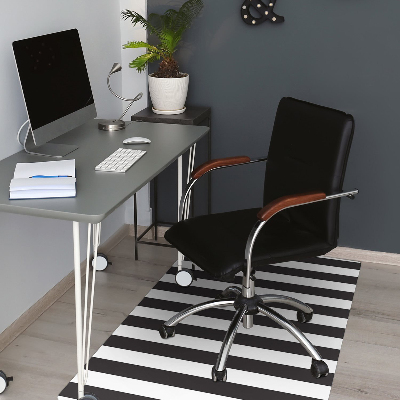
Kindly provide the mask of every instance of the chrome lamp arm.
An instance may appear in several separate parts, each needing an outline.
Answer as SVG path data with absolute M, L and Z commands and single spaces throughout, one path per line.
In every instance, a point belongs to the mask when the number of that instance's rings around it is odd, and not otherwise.
M 125 123 L 122 119 L 135 101 L 137 101 L 141 99 L 143 95 L 142 91 L 135 97 L 132 99 L 128 99 L 121 96 L 115 93 L 112 89 L 110 85 L 110 79 L 111 75 L 122 70 L 122 66 L 118 63 L 114 63 L 112 68 L 108 75 L 107 80 L 107 86 L 109 90 L 114 96 L 123 101 L 129 101 L 130 103 L 126 108 L 123 113 L 118 119 L 112 120 L 100 120 L 98 124 L 99 129 L 107 131 L 114 131 L 121 130 L 125 128 Z
M 136 97 L 132 99 L 128 99 L 121 96 L 115 93 L 112 89 L 110 85 L 110 79 L 111 75 L 115 72 L 118 72 L 111 70 L 107 78 L 107 84 L 108 88 L 113 95 L 119 99 L 123 101 L 129 101 L 130 103 L 125 110 L 121 116 L 117 119 L 115 121 L 121 120 L 125 115 L 134 102 L 139 100 L 142 98 L 143 94 L 141 91 Z
M 253 227 L 248 237 L 248 238 L 245 250 L 246 270 L 246 274 L 243 278 L 243 296 L 248 297 L 250 292 L 251 284 L 250 285 L 252 266 L 251 262 L 252 260 L 252 252 L 258 235 L 265 224 L 277 213 L 285 209 L 322 201 L 330 200 L 345 197 L 352 199 L 360 192 L 356 188 L 355 190 L 326 196 L 323 192 L 315 192 L 298 195 L 288 196 L 283 197 L 272 202 L 261 210 L 257 215 L 259 219 Z

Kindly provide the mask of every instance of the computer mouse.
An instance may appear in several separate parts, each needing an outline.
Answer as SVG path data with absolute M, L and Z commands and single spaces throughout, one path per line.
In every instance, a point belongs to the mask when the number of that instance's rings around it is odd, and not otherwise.
M 147 138 L 139 137 L 130 137 L 132 138 L 128 138 L 123 141 L 123 144 L 143 144 L 143 143 L 147 144 L 151 143 L 151 140 Z

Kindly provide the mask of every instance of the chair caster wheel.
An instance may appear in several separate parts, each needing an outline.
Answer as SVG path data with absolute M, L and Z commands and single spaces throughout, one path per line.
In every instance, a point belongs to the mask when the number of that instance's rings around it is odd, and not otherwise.
M 227 370 L 225 369 L 222 371 L 217 371 L 214 366 L 212 369 L 212 380 L 215 382 L 226 382 L 227 378 Z
M 9 382 L 13 381 L 13 377 L 7 377 L 5 373 L 4 372 L 0 370 L 0 394 L 4 392 L 9 385 Z
M 313 312 L 309 313 L 306 313 L 302 311 L 297 311 L 297 319 L 300 323 L 304 323 L 309 322 L 312 320 L 313 316 Z
M 101 271 L 105 270 L 108 266 L 113 264 L 108 260 L 108 258 L 105 254 L 101 253 L 99 253 L 97 254 L 96 271 Z M 93 257 L 91 264 L 94 269 L 94 259 Z
M 172 326 L 170 327 L 163 324 L 159 329 L 160 336 L 164 339 L 167 339 L 175 336 L 175 327 Z
M 311 368 L 311 372 L 314 377 L 318 379 L 319 378 L 324 377 L 328 375 L 329 371 L 328 365 L 322 360 L 314 360 L 313 358 Z
M 98 400 L 98 399 L 95 395 L 91 394 L 87 394 L 85 395 L 81 398 L 78 400 Z
M 194 279 L 193 271 L 189 269 L 185 268 L 181 269 L 183 270 L 178 271 L 175 277 L 175 280 L 178 285 L 183 287 L 187 287 L 191 285 Z

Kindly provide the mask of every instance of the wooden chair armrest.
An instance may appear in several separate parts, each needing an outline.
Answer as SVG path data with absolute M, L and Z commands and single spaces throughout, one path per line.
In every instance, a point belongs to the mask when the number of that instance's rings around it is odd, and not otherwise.
M 326 194 L 322 192 L 318 192 L 309 192 L 307 193 L 290 195 L 281 197 L 271 202 L 264 207 L 258 212 L 257 216 L 261 221 L 265 221 L 269 220 L 272 216 L 284 209 L 317 201 L 323 200 L 326 198 Z
M 202 164 L 192 171 L 191 178 L 195 179 L 199 178 L 206 173 L 216 168 L 246 163 L 251 161 L 250 157 L 246 156 L 237 156 L 235 157 L 231 157 L 211 160 Z

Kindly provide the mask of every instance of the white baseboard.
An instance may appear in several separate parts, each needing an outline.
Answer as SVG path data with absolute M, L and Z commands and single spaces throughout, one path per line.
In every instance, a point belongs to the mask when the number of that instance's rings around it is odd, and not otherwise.
M 343 247 L 337 247 L 325 256 L 327 257 L 338 258 L 346 260 L 351 260 L 355 261 L 382 264 L 400 266 L 400 254 L 394 253 L 389 253 L 373 251 Z
M 161 237 L 159 238 L 164 237 L 165 232 L 169 229 L 169 227 L 159 226 L 157 229 L 158 236 Z M 150 231 L 148 231 L 144 237 L 146 239 L 153 239 L 154 230 L 154 226 Z M 149 227 L 147 226 L 142 226 L 138 225 L 138 235 L 140 235 Z M 129 234 L 130 236 L 134 236 L 134 225 L 129 225 Z
M 53 304 L 67 292 L 70 288 L 74 286 L 74 271 L 72 271 L 31 307 L 25 312 L 13 323 L 0 334 L 0 352 L 6 347 L 18 336 L 23 332 Z M 125 237 L 129 234 L 129 225 L 123 225 L 118 231 L 99 247 L 99 252 L 107 253 Z M 86 260 L 81 263 L 81 276 L 85 275 L 86 264 Z

